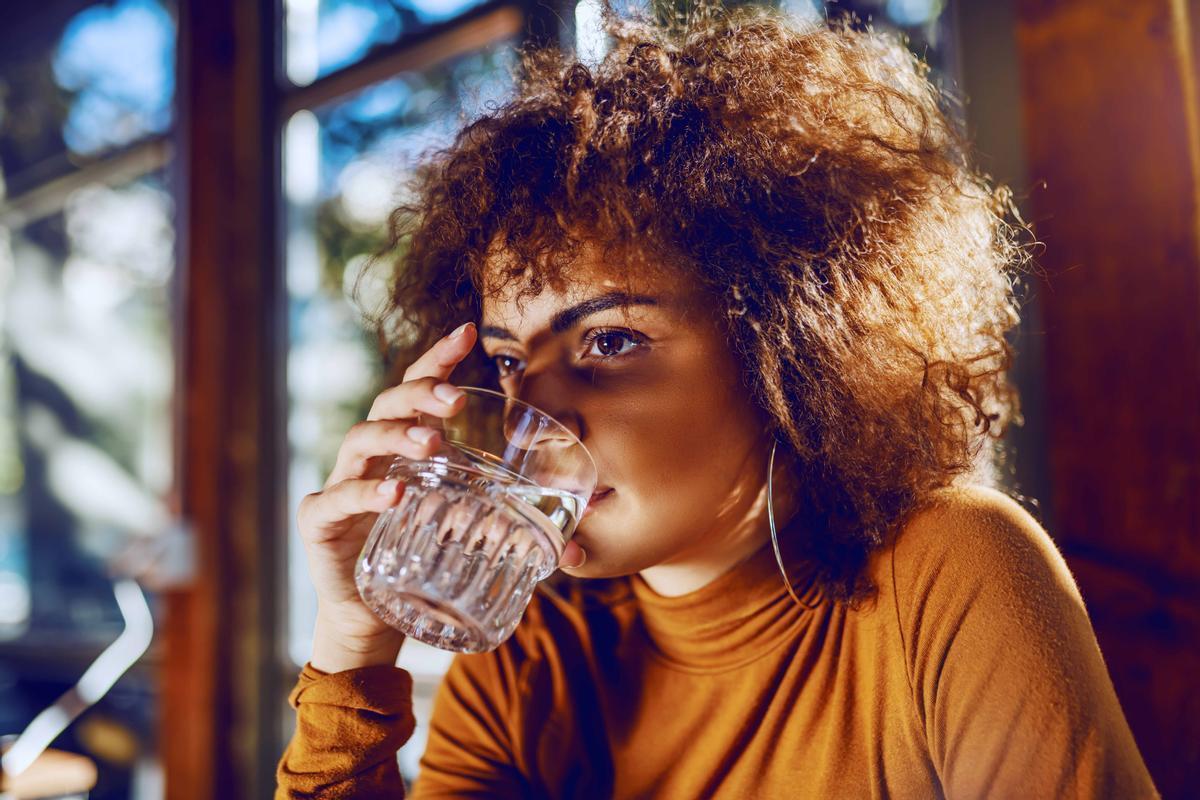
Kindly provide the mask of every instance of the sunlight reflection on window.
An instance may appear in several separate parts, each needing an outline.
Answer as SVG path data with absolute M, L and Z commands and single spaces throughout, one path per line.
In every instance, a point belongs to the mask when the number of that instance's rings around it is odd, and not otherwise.
M 174 386 L 170 302 L 174 242 L 172 201 L 158 177 L 149 176 L 120 186 L 86 185 L 67 195 L 62 212 L 8 233 L 7 255 L 0 254 L 0 282 L 5 303 L 0 318 L 0 350 L 5 360 L 0 380 L 0 440 L 16 429 L 15 444 L 0 461 L 0 597 L 14 597 L 14 581 L 32 560 L 41 564 L 29 587 L 27 612 L 43 631 L 82 628 L 99 637 L 118 626 L 103 565 L 133 537 L 157 535 L 172 523 L 163 498 L 173 479 L 170 397 Z M 0 626 L 16 624 L 11 609 L 0 617 Z
M 598 0 L 580 0 L 575 7 L 575 46 L 578 60 L 592 68 L 601 61 L 608 48 L 607 36 L 601 28 L 601 6 Z
M 825 16 L 824 5 L 820 0 L 782 0 L 781 4 L 781 8 L 799 19 L 811 21 L 820 19 Z
M 29 618 L 30 604 L 28 553 L 24 533 L 26 524 L 24 510 L 16 498 L 24 482 L 24 466 L 19 448 L 16 411 L 16 393 L 15 378 L 8 359 L 0 360 L 0 638 L 13 638 L 23 633 Z M 9 232 L 0 226 L 0 298 L 6 297 L 15 271 Z M 0 353 L 5 349 L 5 305 L 0 303 Z
M 935 19 L 941 11 L 945 0 L 888 0 L 887 7 L 887 13 L 897 24 L 909 26 L 926 24 Z
M 62 133 L 67 144 L 75 153 L 92 154 L 129 143 L 150 134 L 165 132 L 171 123 L 171 99 L 173 94 L 174 20 L 165 8 L 152 0 L 122 0 L 111 6 L 99 5 L 77 14 L 65 29 L 52 63 L 57 84 L 74 95 Z

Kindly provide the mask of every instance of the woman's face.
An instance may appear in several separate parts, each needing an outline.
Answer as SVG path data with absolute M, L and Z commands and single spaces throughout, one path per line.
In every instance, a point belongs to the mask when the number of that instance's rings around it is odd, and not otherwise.
M 739 367 L 716 318 L 691 281 L 679 275 L 646 277 L 627 286 L 607 275 L 596 249 L 585 249 L 562 291 L 547 287 L 539 296 L 516 303 L 517 285 L 484 300 L 479 328 L 481 345 L 498 370 L 503 390 L 549 412 L 577 434 L 593 456 L 599 472 L 598 490 L 609 489 L 609 494 L 591 503 L 574 536 L 587 555 L 585 564 L 567 571 L 580 577 L 607 577 L 712 563 L 728 553 L 746 554 L 763 532 L 762 504 L 769 440 L 764 437 L 765 425 L 739 381 Z

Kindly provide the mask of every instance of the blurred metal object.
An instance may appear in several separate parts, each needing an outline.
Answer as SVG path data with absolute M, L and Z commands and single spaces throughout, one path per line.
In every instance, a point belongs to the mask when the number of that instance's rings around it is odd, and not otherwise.
M 131 538 L 124 548 L 109 560 L 110 574 L 124 578 L 132 578 L 142 586 L 154 592 L 161 592 L 188 586 L 195 576 L 195 550 L 192 526 L 186 520 L 175 518 L 170 526 L 152 535 Z
M 6 776 L 17 777 L 27 770 L 60 734 L 84 711 L 104 696 L 115 683 L 148 650 L 153 634 L 153 618 L 145 595 L 137 582 L 126 578 L 114 583 L 114 593 L 126 626 L 118 638 L 97 657 L 73 687 L 62 695 L 49 707 L 36 716 L 0 758 L 0 766 Z

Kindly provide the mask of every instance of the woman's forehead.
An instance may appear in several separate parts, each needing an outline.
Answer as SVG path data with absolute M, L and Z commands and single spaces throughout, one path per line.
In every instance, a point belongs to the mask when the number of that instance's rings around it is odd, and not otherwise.
M 679 294 L 686 284 L 679 270 L 656 267 L 642 258 L 605 251 L 585 241 L 569 262 L 554 270 L 546 270 L 540 265 L 528 265 L 515 270 L 515 258 L 500 251 L 490 255 L 484 269 L 484 292 L 481 301 L 484 312 L 528 314 L 582 302 L 603 294 L 619 291 L 635 294 L 664 296 Z M 539 286 L 531 286 L 539 276 L 542 280 Z
M 559 258 L 559 269 L 547 269 L 541 264 L 517 268 L 516 256 L 499 248 L 493 248 L 485 264 L 484 281 L 485 291 L 481 299 L 481 325 L 502 338 L 524 338 L 538 331 L 561 332 L 590 313 L 614 310 L 632 323 L 650 317 L 669 317 L 681 321 L 698 311 L 706 316 L 712 305 L 699 283 L 682 265 L 644 251 L 638 253 L 602 245 L 584 237 L 572 251 L 569 258 Z M 539 270 L 542 281 L 536 281 Z
M 615 308 L 629 311 L 636 315 L 649 311 L 672 313 L 679 308 L 682 299 L 677 282 L 648 276 L 631 275 L 628 280 L 599 276 L 572 276 L 555 285 L 546 284 L 536 293 L 520 293 L 525 282 L 514 281 L 502 290 L 484 297 L 482 301 L 482 317 L 484 324 L 535 326 L 547 326 L 559 330 L 568 328 L 575 320 L 588 314 Z

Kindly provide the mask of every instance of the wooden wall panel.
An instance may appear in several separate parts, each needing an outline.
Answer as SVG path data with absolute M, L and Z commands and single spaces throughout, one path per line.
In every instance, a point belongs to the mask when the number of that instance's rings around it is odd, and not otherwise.
M 1186 4 L 1164 0 L 1016 0 L 1016 36 L 1020 78 L 1031 213 L 1045 250 L 1038 260 L 1048 274 L 1039 291 L 1044 328 L 1047 459 L 1057 529 L 1053 531 L 1079 581 L 1124 708 L 1147 761 L 1165 797 L 1190 797 L 1200 779 L 1200 694 L 1193 689 L 1200 662 L 1200 215 L 1200 177 L 1192 24 Z

